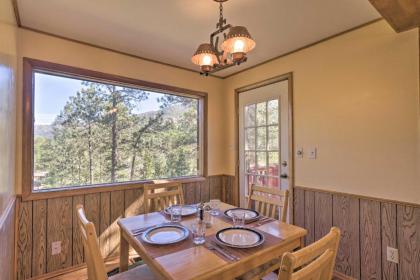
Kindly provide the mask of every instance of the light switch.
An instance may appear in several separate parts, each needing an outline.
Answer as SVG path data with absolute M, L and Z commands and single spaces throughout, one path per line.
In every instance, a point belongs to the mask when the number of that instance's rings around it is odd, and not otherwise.
M 315 147 L 311 147 L 309 150 L 308 155 L 308 159 L 316 159 L 317 155 L 317 148 Z

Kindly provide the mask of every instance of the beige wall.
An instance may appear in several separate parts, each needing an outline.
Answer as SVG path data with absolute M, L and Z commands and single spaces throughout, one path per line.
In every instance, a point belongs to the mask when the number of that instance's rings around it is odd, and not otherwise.
M 13 11 L 11 5 L 5 5 L 8 3 L 0 3 L 0 93 L 0 218 L 14 192 L 15 164 L 15 113 L 16 108 L 15 104 L 16 74 L 16 29 L 13 18 Z
M 219 110 L 222 105 L 222 80 L 211 77 L 203 77 L 196 73 L 143 60 L 96 48 L 19 28 L 19 56 L 33 58 L 103 72 L 148 81 L 195 90 L 200 91 L 204 91 L 208 93 L 208 106 L 209 110 L 208 117 L 209 120 L 208 125 L 208 174 L 211 175 L 223 174 L 224 170 L 223 167 L 224 163 L 222 155 L 223 150 L 221 148 L 223 141 L 220 128 L 222 120 L 222 116 Z M 21 83 L 19 81 L 18 100 L 18 131 L 21 131 Z M 18 192 L 21 192 L 21 171 L 18 167 L 17 178 L 17 186 Z M 17 152 L 18 166 L 19 168 L 21 156 L 21 151 L 18 147 Z M 22 143 L 18 132 L 18 139 L 17 144 L 19 148 Z M 23 62 L 19 59 L 19 66 Z
M 318 156 L 317 160 L 301 159 L 295 160 L 295 179 L 296 185 L 416 203 L 420 203 L 420 128 L 419 105 L 419 39 L 417 30 L 396 34 L 384 20 L 370 25 L 228 78 L 224 82 L 226 120 L 224 129 L 227 142 L 225 146 L 226 164 L 224 168 L 228 174 L 234 174 L 235 161 L 234 156 L 234 89 L 246 85 L 289 72 L 293 72 L 294 86 L 294 136 L 295 146 L 302 146 L 306 152 L 309 146 L 318 146 Z

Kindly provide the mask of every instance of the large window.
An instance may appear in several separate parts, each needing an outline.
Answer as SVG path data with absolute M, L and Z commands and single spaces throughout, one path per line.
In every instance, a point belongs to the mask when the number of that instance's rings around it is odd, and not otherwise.
M 117 184 L 167 178 L 189 177 L 202 175 L 203 169 L 202 129 L 203 123 L 203 96 L 178 91 L 172 92 L 162 85 L 158 88 L 142 87 L 137 80 L 135 85 L 119 80 L 112 80 L 110 76 L 105 80 L 92 72 L 90 76 L 77 75 L 43 67 L 32 66 L 35 62 L 31 61 L 32 94 L 31 98 L 32 116 L 32 149 L 31 153 L 32 169 L 31 192 L 111 184 Z

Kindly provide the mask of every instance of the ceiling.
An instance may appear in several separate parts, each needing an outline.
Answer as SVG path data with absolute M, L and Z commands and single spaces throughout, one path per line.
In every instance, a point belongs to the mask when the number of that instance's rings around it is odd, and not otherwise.
M 16 0 L 22 26 L 64 37 L 177 66 L 198 71 L 198 67 L 191 62 L 191 57 L 199 44 L 209 40 L 209 34 L 214 31 L 219 12 L 217 3 L 211 0 L 75 0 Z M 257 43 L 256 48 L 248 56 L 248 62 L 216 73 L 219 77 L 224 77 L 331 36 L 381 17 L 367 0 L 230 0 L 224 4 L 224 14 L 231 25 L 245 25 Z

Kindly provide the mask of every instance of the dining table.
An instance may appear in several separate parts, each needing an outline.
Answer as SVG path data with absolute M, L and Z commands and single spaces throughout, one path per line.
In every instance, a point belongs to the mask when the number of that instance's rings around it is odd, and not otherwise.
M 256 230 L 264 235 L 265 239 L 263 244 L 254 248 L 240 249 L 221 246 L 215 242 L 215 234 L 220 230 L 233 226 L 231 220 L 222 213 L 227 210 L 237 207 L 224 203 L 220 203 L 220 214 L 211 218 L 211 227 L 206 229 L 206 243 L 202 245 L 194 245 L 191 237 L 176 244 L 166 245 L 152 245 L 143 241 L 138 229 L 170 222 L 170 217 L 163 212 L 153 212 L 119 219 L 118 224 L 120 228 L 120 271 L 127 271 L 129 262 L 129 247 L 132 247 L 149 267 L 158 279 L 182 280 L 195 279 L 199 280 L 210 279 L 232 279 L 240 276 L 269 262 L 279 261 L 283 254 L 303 247 L 306 230 L 300 227 L 273 219 L 262 222 L 256 221 L 245 226 Z M 188 217 L 182 217 L 181 225 L 191 230 L 193 223 L 197 223 L 197 215 L 192 215 Z

